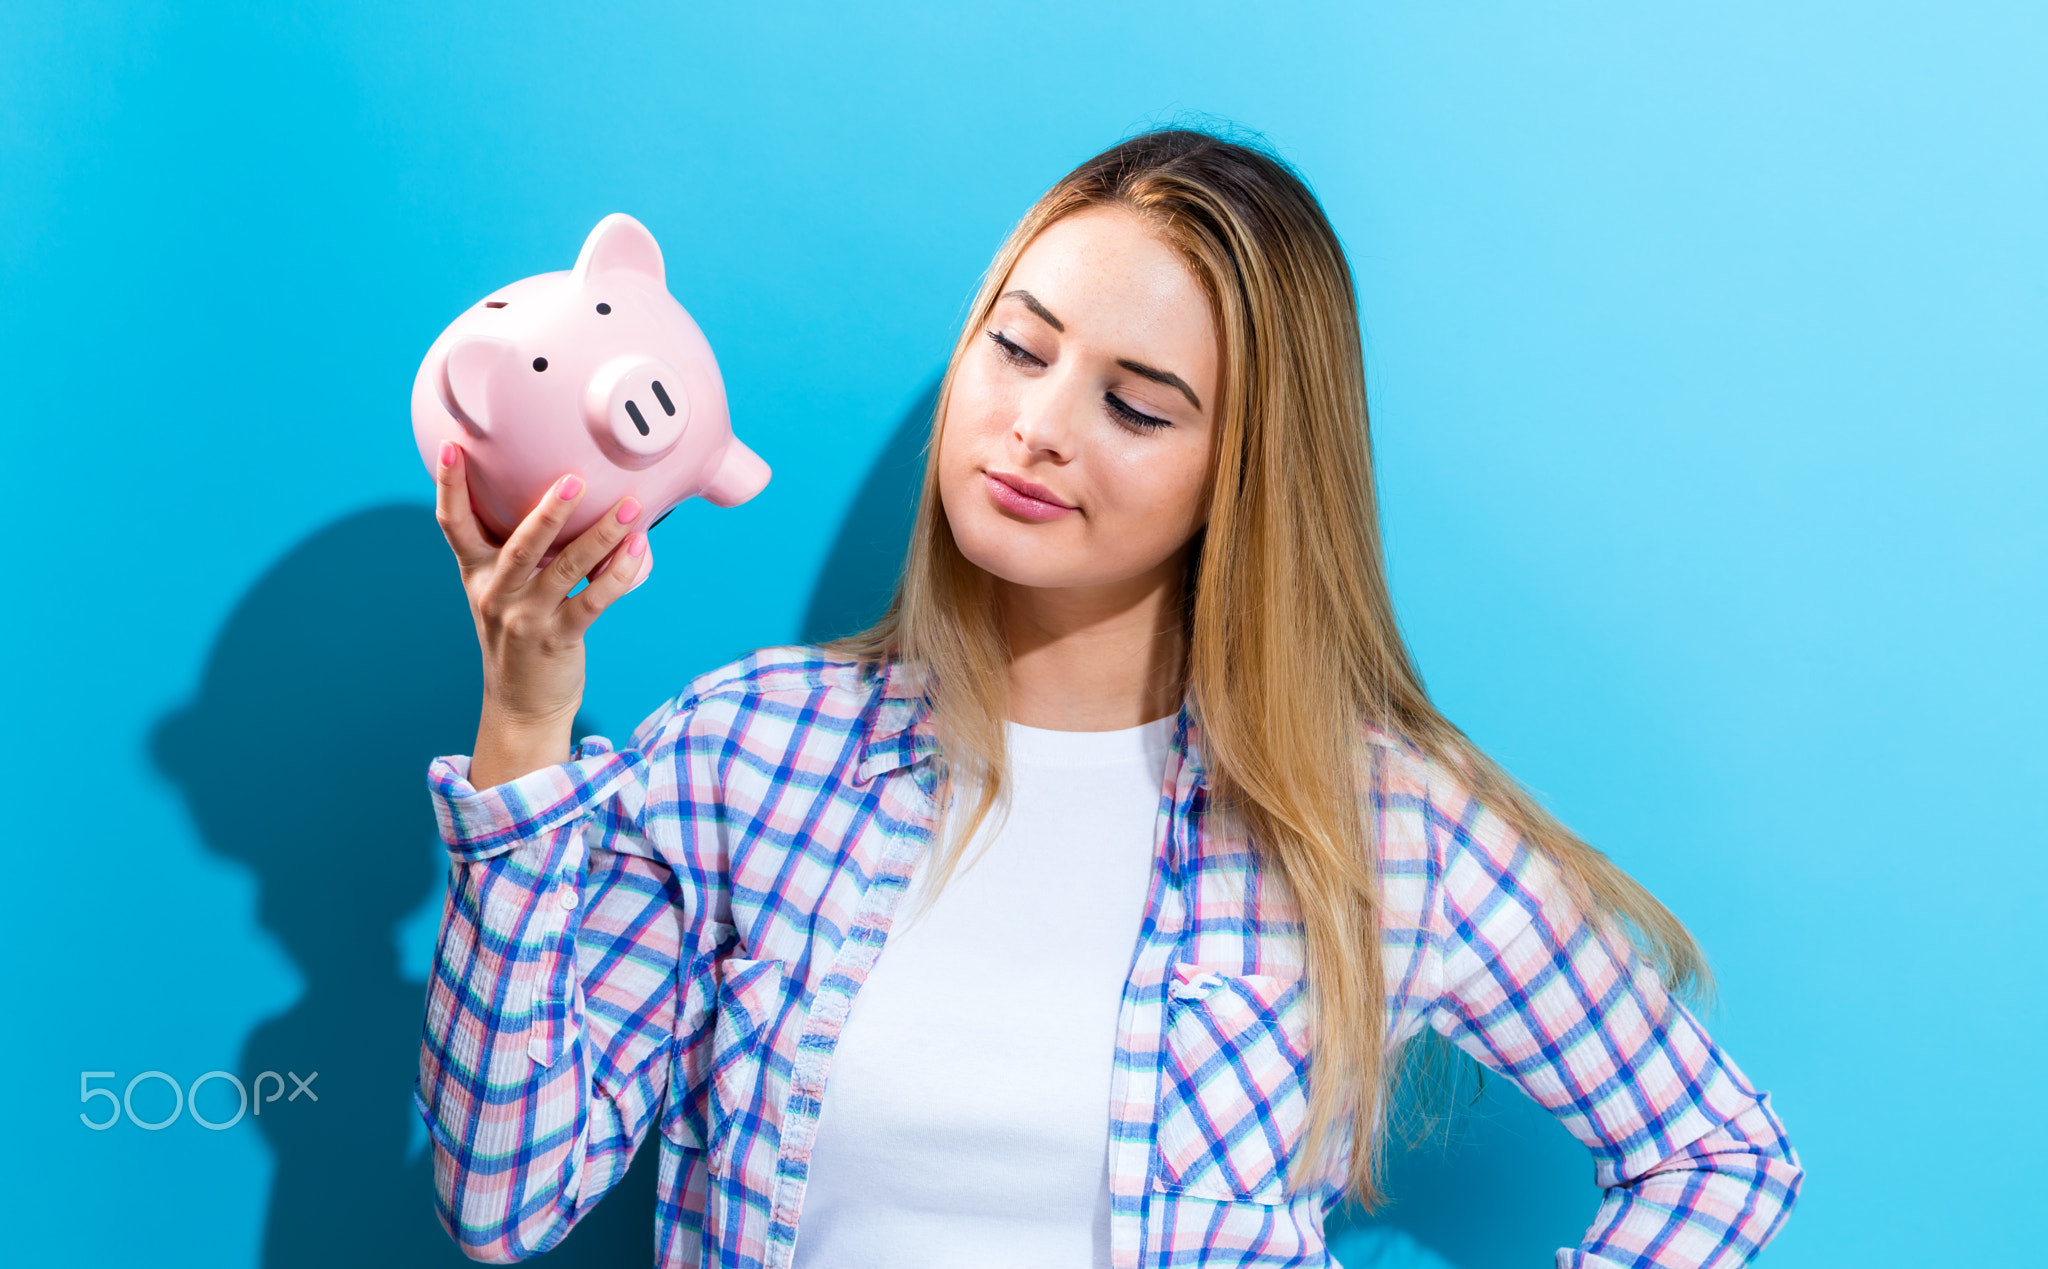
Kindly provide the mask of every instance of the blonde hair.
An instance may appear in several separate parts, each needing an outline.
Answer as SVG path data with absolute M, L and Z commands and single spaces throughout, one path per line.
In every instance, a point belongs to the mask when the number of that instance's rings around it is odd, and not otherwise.
M 1453 767 L 1474 793 L 1556 866 L 1566 885 L 1595 920 L 1634 939 L 1675 990 L 1708 984 L 1703 955 L 1681 923 L 1642 886 L 1561 824 L 1432 705 L 1400 635 L 1386 583 L 1371 462 L 1362 355 L 1352 275 L 1341 244 L 1311 191 L 1285 163 L 1260 148 L 1177 127 L 1137 135 L 1078 166 L 1040 198 L 997 251 L 954 347 L 937 399 L 933 437 L 944 422 L 952 381 L 1020 255 L 1049 225 L 1085 208 L 1116 207 L 1138 215 L 1179 252 L 1210 298 L 1222 355 L 1211 510 L 1185 579 L 1185 695 L 1201 729 L 1213 810 L 1233 816 L 1292 893 L 1304 931 L 1315 1040 L 1304 1160 L 1315 1160 L 1348 1109 L 1353 1147 L 1345 1180 L 1350 1195 L 1369 1207 L 1376 1203 L 1396 1063 L 1387 1046 L 1375 844 L 1360 790 L 1368 762 L 1363 725 L 1373 724 Z M 993 603 L 993 579 L 959 552 L 938 499 L 936 443 L 931 444 L 908 556 L 891 607 L 873 628 L 833 645 L 873 663 L 896 658 L 921 678 L 949 791 L 970 776 L 981 788 L 964 830 L 941 836 L 930 865 L 929 894 L 950 878 L 966 840 L 1003 797 L 1008 655 Z

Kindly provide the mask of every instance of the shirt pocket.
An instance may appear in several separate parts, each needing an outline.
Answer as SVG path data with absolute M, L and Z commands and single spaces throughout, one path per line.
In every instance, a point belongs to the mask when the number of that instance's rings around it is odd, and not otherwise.
M 1310 1051 L 1303 978 L 1236 974 L 1175 964 L 1169 980 L 1157 1138 L 1157 1189 L 1218 1201 L 1275 1204 L 1286 1202 L 1286 1166 L 1301 1142 L 1307 1114 L 1307 1082 Z
M 712 1038 L 705 1028 L 715 1027 L 718 990 L 719 950 L 732 935 L 732 926 L 714 923 L 708 929 L 704 948 L 678 966 L 679 1029 L 670 1046 L 668 1092 L 660 1123 L 660 1131 L 682 1149 L 702 1152 L 708 1139 L 705 1122 L 709 1097 L 703 1076 Z
M 763 1051 L 763 1038 L 772 1031 L 785 997 L 785 973 L 782 961 L 727 959 L 721 962 L 716 1014 L 710 1055 L 711 1129 L 711 1172 L 725 1176 L 737 1138 L 757 1133 L 771 1114 L 761 1095 L 769 1082 L 762 1077 L 768 1054 Z

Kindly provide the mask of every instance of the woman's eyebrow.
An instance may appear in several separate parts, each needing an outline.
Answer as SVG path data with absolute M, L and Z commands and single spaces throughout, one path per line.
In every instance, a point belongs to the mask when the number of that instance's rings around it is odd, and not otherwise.
M 1057 318 L 1029 291 L 1021 289 L 1014 289 L 1003 294 L 1000 298 L 1014 298 L 1020 300 L 1035 314 L 1054 329 L 1063 333 L 1065 328 L 1063 323 Z
M 1128 359 L 1119 359 L 1117 363 L 1120 367 L 1181 392 L 1198 411 L 1202 404 L 1189 385 L 1177 375 Z M 1023 303 L 1036 315 L 1057 331 L 1064 333 L 1064 324 L 1055 316 L 1028 290 L 1014 289 L 1002 294 L 1003 299 L 1017 299 Z
M 1122 368 L 1159 383 L 1176 389 L 1184 395 L 1197 410 L 1201 409 L 1201 404 L 1196 395 L 1185 381 L 1173 373 L 1157 369 L 1129 359 L 1119 359 L 1117 364 Z

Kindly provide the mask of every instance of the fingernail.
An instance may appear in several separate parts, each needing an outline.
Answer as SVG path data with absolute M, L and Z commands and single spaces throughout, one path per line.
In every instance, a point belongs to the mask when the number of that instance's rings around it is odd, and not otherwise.
M 443 441 L 439 449 L 438 460 L 440 465 L 444 467 L 452 466 L 456 460 L 458 450 L 456 445 L 451 441 Z
M 643 554 L 646 548 L 646 540 L 645 535 L 636 535 L 626 543 L 626 551 L 629 557 L 637 558 Z
M 563 477 L 558 487 L 558 496 L 563 500 L 571 500 L 577 497 L 583 489 L 583 482 L 575 474 Z
M 617 522 L 623 525 L 632 523 L 639 515 L 642 509 L 642 504 L 636 499 L 629 496 L 621 503 L 616 513 Z

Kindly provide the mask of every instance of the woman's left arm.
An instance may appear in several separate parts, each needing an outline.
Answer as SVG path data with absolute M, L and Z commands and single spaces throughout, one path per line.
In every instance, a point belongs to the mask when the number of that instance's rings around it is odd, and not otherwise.
M 1438 882 L 1431 940 L 1441 957 L 1440 991 L 1428 1014 L 1431 1025 L 1483 1064 L 1511 1079 L 1592 1151 L 1605 1199 L 1579 1247 L 1558 1253 L 1559 1268 L 1723 1269 L 1746 1264 L 1776 1234 L 1797 1197 L 1804 1173 L 1766 1094 L 1757 1091 L 1624 938 L 1590 924 L 1551 863 L 1438 767 L 1424 802 Z

